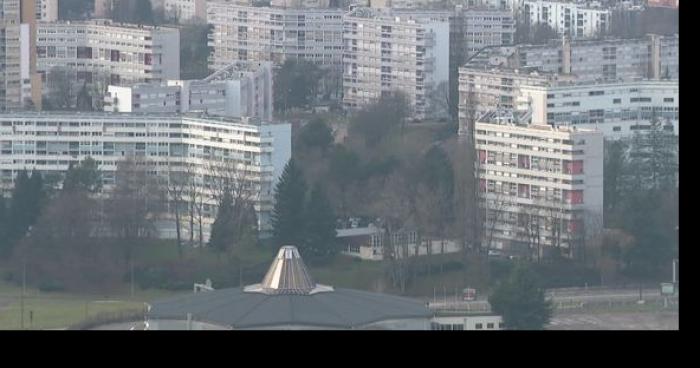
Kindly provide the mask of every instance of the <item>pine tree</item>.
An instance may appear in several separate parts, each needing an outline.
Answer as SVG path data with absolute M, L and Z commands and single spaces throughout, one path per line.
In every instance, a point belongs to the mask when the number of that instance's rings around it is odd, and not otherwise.
M 0 256 L 4 255 L 7 248 L 9 244 L 7 237 L 7 233 L 9 222 L 8 224 L 9 219 L 6 201 L 3 195 L 0 194 Z
M 10 203 L 9 210 L 10 217 L 7 222 L 7 235 L 6 239 L 5 255 L 7 255 L 15 243 L 21 238 L 25 236 L 30 227 L 35 224 L 40 214 L 44 201 L 45 194 L 43 186 L 43 180 L 40 174 L 34 172 L 30 178 L 26 171 L 21 171 L 17 176 Z
M 545 299 L 544 290 L 539 283 L 534 272 L 526 264 L 518 264 L 512 271 L 507 280 L 498 285 L 494 292 L 489 298 L 489 302 L 494 312 L 502 316 L 506 329 L 523 330 L 541 330 L 548 324 L 552 313 L 551 303 Z
M 216 219 L 212 226 L 210 239 L 208 245 L 214 250 L 220 253 L 226 252 L 230 247 L 234 240 L 234 219 L 233 198 L 230 191 L 226 191 L 220 202 Z
M 272 216 L 273 233 L 275 246 L 288 245 L 300 245 L 303 240 L 303 228 L 304 222 L 303 215 L 305 196 L 307 189 L 302 173 L 292 158 L 287 164 L 281 177 L 275 189 L 275 207 Z
M 304 241 L 300 246 L 303 255 L 319 261 L 326 261 L 335 255 L 339 251 L 336 238 L 336 217 L 332 207 L 323 189 L 320 184 L 316 184 L 311 192 L 309 199 L 305 207 L 305 212 L 303 217 L 305 222 L 304 231 Z
M 75 167 L 71 164 L 66 174 L 63 184 L 63 190 L 70 191 L 80 190 L 92 193 L 96 193 L 101 189 L 102 181 L 97 162 L 92 157 L 88 157 Z

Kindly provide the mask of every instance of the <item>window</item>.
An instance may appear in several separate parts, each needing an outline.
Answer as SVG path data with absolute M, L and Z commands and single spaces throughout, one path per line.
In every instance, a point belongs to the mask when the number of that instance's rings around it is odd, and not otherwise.
M 613 131 L 615 132 L 619 132 L 621 131 L 621 127 L 619 126 L 615 126 L 614 128 L 613 126 Z
M 494 323 L 487 323 L 487 329 L 493 329 L 494 327 Z
M 613 98 L 613 103 L 615 104 L 619 104 L 621 103 L 621 99 L 619 98 L 615 98 L 614 100 Z
M 483 325 L 482 323 L 478 323 L 476 324 L 475 325 L 475 329 L 479 330 L 483 329 Z

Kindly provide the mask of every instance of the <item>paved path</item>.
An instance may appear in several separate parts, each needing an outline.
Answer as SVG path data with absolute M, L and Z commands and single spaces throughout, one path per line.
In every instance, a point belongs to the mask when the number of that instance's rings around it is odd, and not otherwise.
M 546 329 L 551 330 L 679 330 L 679 315 L 678 311 L 663 311 L 661 312 L 601 313 L 589 314 L 563 314 L 555 315 Z

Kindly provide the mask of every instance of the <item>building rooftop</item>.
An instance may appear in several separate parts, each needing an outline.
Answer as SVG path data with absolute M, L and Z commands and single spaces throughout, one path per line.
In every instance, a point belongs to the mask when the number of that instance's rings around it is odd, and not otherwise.
M 387 320 L 418 318 L 430 318 L 433 314 L 424 302 L 397 296 L 347 289 L 338 289 L 314 283 L 296 247 L 285 246 L 281 248 L 262 282 L 258 284 L 240 288 L 223 289 L 181 296 L 152 304 L 148 314 L 149 319 L 168 319 L 185 320 L 190 313 L 193 320 L 236 329 L 247 328 L 260 328 L 280 326 L 309 326 L 321 328 L 362 328 L 372 323 Z

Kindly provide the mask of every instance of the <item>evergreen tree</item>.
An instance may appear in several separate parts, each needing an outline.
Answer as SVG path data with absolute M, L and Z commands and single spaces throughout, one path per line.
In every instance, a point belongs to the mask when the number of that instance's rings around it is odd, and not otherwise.
M 233 198 L 230 191 L 226 191 L 223 196 L 219 205 L 216 219 L 212 226 L 210 239 L 208 245 L 214 250 L 221 253 L 227 252 L 234 240 L 234 219 Z
M 304 256 L 310 257 L 312 259 L 324 261 L 329 259 L 335 255 L 339 250 L 336 237 L 336 217 L 332 207 L 323 189 L 320 184 L 316 184 L 311 192 L 309 199 L 305 207 L 305 212 L 303 218 L 305 222 L 304 231 L 304 242 L 300 244 L 300 249 Z
M 498 285 L 489 299 L 493 311 L 502 316 L 506 329 L 523 330 L 541 330 L 547 325 L 551 317 L 552 311 L 551 303 L 545 299 L 544 289 L 540 285 L 534 272 L 525 264 L 518 264 L 512 271 L 508 278 Z
M 8 214 L 6 201 L 3 195 L 0 194 L 0 256 L 4 255 L 7 248 L 9 244 L 7 237 L 7 232 L 9 224 L 9 218 Z
M 303 127 L 299 136 L 299 141 L 302 145 L 301 149 L 319 148 L 324 154 L 333 143 L 333 134 L 331 130 L 323 120 L 318 118 L 313 120 Z
M 87 88 L 87 82 L 84 82 L 82 87 L 78 93 L 76 103 L 76 109 L 79 111 L 93 111 L 92 97 L 90 95 Z
M 63 183 L 63 189 L 67 191 L 84 191 L 92 193 L 96 193 L 101 189 L 102 183 L 101 175 L 99 171 L 97 162 L 92 157 L 87 157 L 76 167 L 70 165 Z
M 292 158 L 287 164 L 281 177 L 275 189 L 275 206 L 272 216 L 273 234 L 275 242 L 275 246 L 288 245 L 300 245 L 303 241 L 303 235 L 304 221 L 303 216 L 305 196 L 307 189 L 303 175 Z
M 25 236 L 30 227 L 36 223 L 44 203 L 45 192 L 43 186 L 43 180 L 40 174 L 35 172 L 30 178 L 26 171 L 21 171 L 17 176 L 10 203 L 9 212 L 11 215 L 7 222 L 7 244 L 5 251 L 10 251 L 14 244 L 21 238 Z

